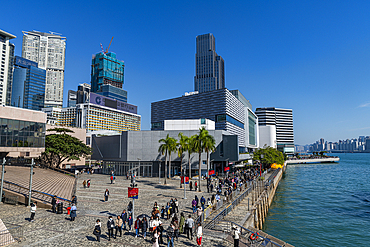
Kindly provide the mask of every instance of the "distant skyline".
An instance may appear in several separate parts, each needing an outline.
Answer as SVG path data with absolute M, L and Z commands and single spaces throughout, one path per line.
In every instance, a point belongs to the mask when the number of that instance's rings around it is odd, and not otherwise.
M 370 99 L 369 95 L 370 65 L 370 1 L 235 1 L 231 2 L 219 1 L 130 1 L 91 2 L 86 0 L 57 2 L 40 0 L 36 3 L 27 1 L 6 1 L 2 3 L 1 29 L 18 37 L 11 42 L 16 45 L 15 55 L 21 55 L 22 31 L 35 30 L 45 32 L 54 31 L 67 38 L 64 95 L 64 106 L 66 106 L 68 90 L 76 90 L 79 83 L 90 82 L 92 55 L 101 51 L 100 42 L 106 50 L 113 35 L 110 51 L 117 53 L 117 59 L 125 61 L 125 76 L 123 88 L 128 91 L 128 102 L 138 106 L 138 113 L 142 115 L 142 130 L 150 130 L 150 102 L 181 96 L 186 92 L 193 91 L 195 69 L 196 35 L 212 33 L 216 40 L 216 50 L 225 60 L 225 84 L 228 89 L 239 89 L 251 103 L 254 109 L 260 107 L 293 108 L 295 144 L 311 144 L 321 138 L 328 140 L 350 139 L 357 136 L 370 135 Z

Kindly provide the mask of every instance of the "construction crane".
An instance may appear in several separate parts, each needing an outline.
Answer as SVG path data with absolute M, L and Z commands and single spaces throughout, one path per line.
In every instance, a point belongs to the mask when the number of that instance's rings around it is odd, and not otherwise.
M 100 43 L 101 49 L 103 54 L 107 54 L 111 45 L 112 41 L 114 37 L 114 35 L 111 39 L 110 43 L 107 49 L 105 51 L 102 44 L 103 43 Z

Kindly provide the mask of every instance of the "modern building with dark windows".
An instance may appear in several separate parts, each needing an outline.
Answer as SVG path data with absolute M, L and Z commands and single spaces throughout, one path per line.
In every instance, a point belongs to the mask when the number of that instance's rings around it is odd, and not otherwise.
M 116 58 L 116 54 L 112 52 L 106 53 L 101 52 L 93 56 L 92 62 L 91 77 L 91 92 L 110 98 L 127 103 L 127 91 L 123 90 L 124 78 L 124 61 L 121 61 Z
M 197 119 L 206 118 L 215 121 L 215 130 L 223 130 L 233 135 L 236 135 L 238 139 L 239 151 L 242 153 L 257 147 L 257 118 L 251 109 L 251 105 L 238 90 L 230 91 L 226 88 L 197 94 L 185 94 L 189 96 L 184 96 L 166 100 L 151 103 L 151 130 L 164 130 L 164 120 L 189 119 Z
M 40 111 L 37 111 L 7 106 L 0 106 L 0 158 L 7 156 L 10 157 L 38 157 L 45 149 L 46 114 Z
M 206 34 L 196 36 L 196 58 L 195 63 L 196 67 L 194 81 L 194 91 L 203 92 L 211 91 L 225 88 L 225 79 L 224 62 L 223 58 L 216 53 L 215 49 L 215 37 L 210 33 Z
M 258 117 L 259 135 L 259 143 L 260 147 L 267 146 L 275 147 L 280 151 L 286 153 L 294 153 L 294 143 L 293 120 L 293 114 L 292 109 L 287 109 L 271 107 L 265 108 L 257 108 L 255 113 Z
M 67 103 L 67 107 L 75 107 L 77 102 L 77 92 L 73 90 L 68 90 L 68 96 Z
M 34 110 L 41 110 L 44 106 L 45 93 L 46 75 L 46 70 L 38 68 L 38 63 L 16 56 L 15 59 L 14 66 L 12 89 L 11 105 L 17 107 Z
M 12 83 L 13 69 L 13 65 L 15 45 L 9 41 L 17 37 L 0 29 L 0 105 L 10 105 L 11 97 Z

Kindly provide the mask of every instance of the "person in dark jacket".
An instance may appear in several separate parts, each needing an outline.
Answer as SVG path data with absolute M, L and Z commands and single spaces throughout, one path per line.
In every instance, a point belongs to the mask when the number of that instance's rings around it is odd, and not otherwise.
M 129 232 L 131 232 L 133 223 L 132 215 L 130 214 L 127 221 L 128 222 Z
M 139 230 L 141 226 L 141 222 L 138 216 L 137 219 L 134 224 L 135 231 L 136 233 L 135 238 L 137 238 L 139 234 Z
M 77 215 L 77 209 L 75 205 L 76 204 L 72 204 L 70 213 L 71 221 L 74 221 Z
M 197 208 L 198 208 L 199 200 L 197 196 L 198 195 L 195 195 L 196 207 Z
M 108 233 L 108 237 L 109 237 L 108 241 L 110 241 L 110 238 L 113 237 L 114 237 L 113 234 L 113 229 L 115 228 L 115 224 L 113 219 L 112 216 L 109 216 L 109 219 L 107 223 Z
M 125 210 L 124 209 L 121 215 L 121 218 L 123 222 L 122 227 L 121 225 L 121 229 L 127 230 L 126 227 L 126 223 L 128 216 L 127 218 L 127 214 Z
M 164 229 L 162 225 L 162 224 L 161 222 L 157 228 L 156 228 L 160 234 L 159 236 L 159 240 L 158 243 L 160 244 L 164 244 L 163 237 L 163 233 Z
M 192 187 L 193 187 L 192 181 L 190 181 L 189 185 L 190 191 L 192 191 Z
M 55 213 L 56 213 L 56 206 L 57 202 L 56 204 L 57 199 L 58 198 L 54 195 L 51 202 L 52 206 L 52 212 Z
M 204 197 L 202 196 L 200 200 L 201 205 L 203 212 L 204 210 L 206 201 Z
M 98 242 L 100 242 L 101 228 L 101 223 L 99 219 L 98 218 L 95 224 L 95 227 L 93 233 L 96 237 Z
M 170 246 L 174 247 L 174 236 L 175 238 L 174 231 L 174 226 L 171 224 L 167 229 L 166 231 L 167 233 L 168 247 Z
M 74 195 L 72 198 L 72 199 L 71 203 L 76 205 L 77 207 L 77 197 Z
M 104 194 L 105 202 L 108 201 L 109 194 L 109 190 L 107 188 Z
M 143 220 L 141 221 L 141 225 L 143 237 L 145 240 L 146 236 L 148 227 L 148 222 L 146 218 L 147 217 L 143 217 Z
M 127 210 L 129 214 L 132 214 L 133 205 L 131 201 L 128 203 Z

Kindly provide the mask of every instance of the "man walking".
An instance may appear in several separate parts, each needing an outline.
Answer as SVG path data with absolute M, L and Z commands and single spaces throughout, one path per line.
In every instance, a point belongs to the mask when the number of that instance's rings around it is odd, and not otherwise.
M 108 233 L 108 237 L 109 237 L 108 241 L 110 241 L 110 238 L 113 237 L 114 237 L 113 234 L 113 229 L 115 228 L 115 224 L 113 219 L 112 216 L 109 216 L 109 219 L 107 223 Z
M 127 230 L 126 229 L 126 224 L 127 218 L 127 214 L 125 210 L 124 209 L 121 215 L 121 218 L 123 223 L 121 227 L 121 229 Z
M 233 233 L 234 243 L 234 247 L 239 247 L 239 237 L 240 233 L 239 229 L 235 226 L 233 226 L 233 231 L 232 235 Z
M 109 195 L 109 191 L 107 188 L 104 194 L 105 202 L 109 201 L 108 200 Z
M 194 220 L 191 217 L 191 215 L 189 215 L 187 221 L 186 219 L 187 231 L 187 238 L 192 240 L 193 238 L 193 233 L 192 229 L 194 224 Z M 189 232 L 191 237 L 190 239 L 189 237 Z
M 167 235 L 168 245 L 167 247 L 171 247 L 170 246 L 174 247 L 174 226 L 172 224 L 168 227 L 167 231 Z

